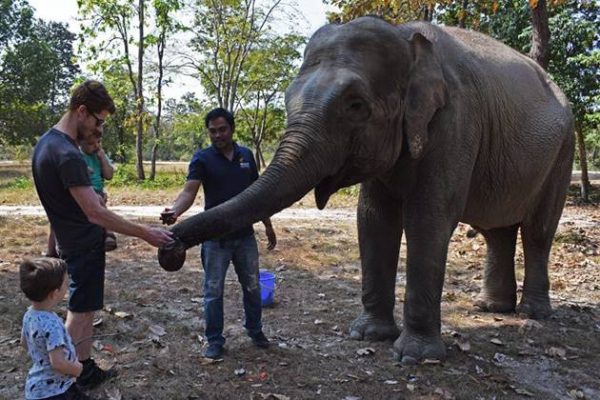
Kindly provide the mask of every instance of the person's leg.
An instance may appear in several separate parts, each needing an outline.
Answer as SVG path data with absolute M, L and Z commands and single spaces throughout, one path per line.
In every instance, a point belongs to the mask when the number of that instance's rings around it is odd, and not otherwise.
M 225 339 L 222 334 L 224 317 L 223 312 L 223 296 L 225 277 L 231 258 L 232 251 L 226 245 L 222 246 L 219 240 L 206 241 L 202 244 L 201 255 L 202 263 L 205 274 L 204 285 L 204 297 L 205 335 L 209 344 L 223 346 Z
M 93 341 L 92 337 L 93 333 L 93 321 L 95 313 L 94 311 L 80 313 L 76 312 L 68 311 L 65 326 L 71 337 L 76 348 L 77 356 L 80 361 L 86 360 L 91 357 L 91 350 Z
M 97 385 L 117 374 L 115 370 L 106 371 L 99 368 L 91 357 L 93 329 L 93 322 L 95 311 L 103 309 L 105 258 L 103 247 L 94 248 L 81 254 L 61 254 L 67 265 L 70 280 L 69 287 L 69 300 L 66 327 L 76 347 L 77 356 L 83 365 L 83 370 L 77 382 L 80 386 L 92 387 Z
M 245 327 L 250 337 L 255 338 L 258 334 L 262 332 L 262 315 L 261 292 L 259 281 L 259 273 L 258 250 L 256 241 L 253 234 L 239 240 L 233 256 L 233 263 L 240 283 L 242 287 L 245 316 Z

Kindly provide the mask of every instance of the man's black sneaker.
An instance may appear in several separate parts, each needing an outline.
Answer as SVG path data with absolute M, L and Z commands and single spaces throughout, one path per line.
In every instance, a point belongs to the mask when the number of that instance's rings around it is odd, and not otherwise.
M 209 344 L 209 345 L 205 352 L 204 353 L 204 357 L 206 358 L 215 359 L 219 359 L 222 357 L 223 351 L 223 346 L 219 344 Z
M 262 331 L 257 334 L 252 336 L 251 335 L 252 342 L 253 340 L 254 345 L 260 348 L 268 348 L 269 346 L 269 341 Z
M 117 371 L 113 368 L 106 370 L 101 369 L 95 362 L 92 358 L 90 358 L 82 362 L 83 368 L 81 375 L 77 379 L 77 383 L 80 387 L 85 388 L 92 388 L 100 384 L 117 375 Z

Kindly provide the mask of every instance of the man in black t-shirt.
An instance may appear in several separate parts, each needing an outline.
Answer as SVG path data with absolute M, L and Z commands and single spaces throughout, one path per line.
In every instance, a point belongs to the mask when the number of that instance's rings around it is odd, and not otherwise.
M 35 147 L 32 163 L 33 176 L 37 192 L 56 236 L 60 257 L 67 262 L 69 277 L 69 300 L 66 327 L 75 344 L 78 358 L 83 363 L 83 370 L 77 381 L 80 386 L 92 387 L 114 375 L 113 371 L 105 371 L 99 368 L 91 357 L 94 312 L 103 308 L 105 258 L 104 241 L 106 229 L 141 238 L 154 246 L 159 247 L 171 242 L 171 233 L 167 230 L 134 223 L 126 220 L 103 207 L 91 184 L 86 164 L 77 144 L 93 136 L 102 137 L 104 120 L 116 110 L 112 100 L 102 84 L 96 81 L 87 81 L 75 88 L 70 100 L 69 108 L 57 124 L 42 136 Z

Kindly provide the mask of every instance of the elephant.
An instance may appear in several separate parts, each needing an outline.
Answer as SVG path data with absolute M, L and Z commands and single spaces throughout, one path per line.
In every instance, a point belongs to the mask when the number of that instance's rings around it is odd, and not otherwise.
M 287 126 L 271 163 L 255 183 L 230 201 L 184 220 L 171 228 L 176 241 L 159 250 L 158 259 L 164 269 L 177 270 L 184 264 L 186 248 L 267 217 L 293 204 L 314 188 L 317 208 L 324 209 L 331 195 L 341 188 L 360 183 L 357 218 L 362 277 L 362 311 L 349 327 L 351 339 L 394 340 L 395 357 L 408 364 L 428 359 L 445 360 L 446 350 L 441 335 L 441 299 L 449 241 L 459 222 L 470 224 L 485 238 L 487 251 L 482 289 L 475 304 L 485 312 L 521 312 L 532 318 L 544 318 L 551 313 L 547 264 L 553 239 L 562 212 L 571 175 L 574 150 L 573 117 L 566 97 L 536 62 L 485 34 L 422 22 L 393 25 L 377 17 L 367 16 L 342 24 L 329 24 L 320 28 L 309 40 L 299 72 L 285 92 Z M 395 286 L 402 234 L 407 240 L 406 279 L 402 331 L 394 320 Z M 525 272 L 521 298 L 518 306 L 514 256 L 519 229 L 523 244 Z

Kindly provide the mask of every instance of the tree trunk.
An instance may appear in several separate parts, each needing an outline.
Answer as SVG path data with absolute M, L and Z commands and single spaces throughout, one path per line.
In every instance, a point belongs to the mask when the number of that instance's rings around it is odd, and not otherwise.
M 466 18 L 467 14 L 468 0 L 463 0 L 462 2 L 462 6 L 459 18 L 459 27 L 464 29 L 466 25 Z
M 150 180 L 154 180 L 156 175 L 156 163 L 157 151 L 160 135 L 160 127 L 162 108 L 162 95 L 163 69 L 163 62 L 164 50 L 166 39 L 166 32 L 162 31 L 157 44 L 158 58 L 158 69 L 157 92 L 157 112 L 154 132 L 155 134 L 155 139 L 152 150 L 151 161 L 151 167 Z
M 119 155 L 119 159 L 118 161 L 122 163 L 126 163 L 127 161 L 127 154 L 125 150 L 126 148 L 125 141 L 125 137 L 126 133 L 123 127 L 121 123 L 118 129 L 118 145 L 117 154 Z
M 257 170 L 260 171 L 262 167 L 261 160 L 261 155 L 258 147 L 255 142 L 255 159 L 257 167 Z
M 138 55 L 138 70 L 137 83 L 138 91 L 137 89 L 138 98 L 136 99 L 137 105 L 137 131 L 136 144 L 137 166 L 137 171 L 138 179 L 144 180 L 145 176 L 143 166 L 143 126 L 144 122 L 143 120 L 144 108 L 143 85 L 143 66 L 144 44 L 144 0 L 139 0 L 139 32 Z
M 260 160 L 262 167 L 266 167 L 266 161 L 265 161 L 263 153 L 261 148 L 259 146 L 256 151 L 257 151 L 258 157 L 259 161 Z
M 549 50 L 550 32 L 548 24 L 548 18 L 546 6 L 546 0 L 537 0 L 539 1 L 530 0 L 530 5 L 532 13 L 532 45 L 529 56 L 533 59 L 546 70 L 549 63 Z
M 587 159 L 587 155 L 582 128 L 582 125 L 580 121 L 575 121 L 575 132 L 577 141 L 578 153 L 580 162 L 581 176 L 580 178 L 581 182 L 581 197 L 584 202 L 589 202 L 589 195 L 590 183 L 588 173 Z

